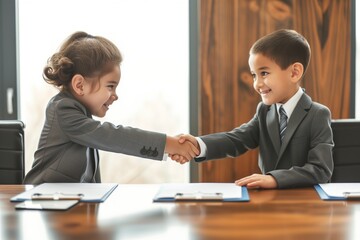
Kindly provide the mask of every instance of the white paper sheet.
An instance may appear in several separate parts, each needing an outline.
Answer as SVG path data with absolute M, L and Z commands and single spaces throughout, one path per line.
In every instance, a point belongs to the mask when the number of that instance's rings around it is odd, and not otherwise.
M 360 194 L 360 183 L 328 183 L 324 184 L 319 184 L 319 185 L 324 191 L 328 196 L 333 197 L 345 197 L 346 195 L 346 193 L 359 194 Z
M 185 194 L 195 194 L 204 195 L 217 193 L 221 193 L 223 199 L 242 199 L 242 187 L 238 186 L 233 183 L 189 183 L 187 184 L 162 184 L 159 191 L 154 199 L 174 198 L 178 193 Z
M 35 194 L 51 196 L 52 195 L 75 196 L 81 194 L 82 196 L 80 201 L 87 202 L 103 202 L 112 192 L 116 188 L 118 184 L 112 183 L 52 183 L 43 183 L 33 188 L 15 196 L 10 201 L 19 201 L 32 200 L 34 195 Z

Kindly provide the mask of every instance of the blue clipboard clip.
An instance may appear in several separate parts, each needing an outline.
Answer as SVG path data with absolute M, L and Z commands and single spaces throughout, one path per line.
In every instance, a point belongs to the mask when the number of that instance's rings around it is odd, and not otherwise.
M 343 193 L 345 198 L 350 199 L 360 199 L 360 192 L 345 192 Z
M 81 200 L 82 196 L 83 197 L 85 196 L 82 194 L 66 194 L 57 192 L 52 194 L 47 194 L 35 193 L 31 196 L 31 200 Z

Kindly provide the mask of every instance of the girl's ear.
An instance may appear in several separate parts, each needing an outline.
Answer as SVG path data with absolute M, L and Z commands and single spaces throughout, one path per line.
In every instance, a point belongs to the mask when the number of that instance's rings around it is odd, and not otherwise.
M 83 96 L 84 94 L 84 82 L 85 80 L 83 76 L 79 74 L 75 74 L 77 75 L 74 75 L 71 81 L 71 85 L 74 92 L 76 94 L 80 96 Z
M 302 64 L 298 62 L 297 62 L 293 64 L 292 63 L 291 70 L 291 77 L 293 82 L 295 83 L 301 80 L 302 77 L 304 72 L 304 68 Z

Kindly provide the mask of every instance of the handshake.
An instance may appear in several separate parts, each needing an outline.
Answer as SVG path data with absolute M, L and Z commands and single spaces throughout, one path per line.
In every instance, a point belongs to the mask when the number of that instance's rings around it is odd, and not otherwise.
M 181 164 L 188 162 L 192 159 L 200 154 L 200 148 L 199 144 L 197 140 L 194 136 L 187 134 L 182 134 L 175 137 L 171 137 L 167 136 L 166 141 L 165 152 L 168 153 L 169 157 L 173 160 Z M 277 188 L 277 182 L 273 176 L 269 174 L 270 175 L 258 174 L 253 174 L 237 180 L 236 179 L 235 184 L 239 186 L 245 186 L 248 188 Z
M 173 160 L 181 164 L 188 162 L 200 154 L 200 147 L 195 137 L 191 135 L 187 134 L 182 134 L 175 137 L 173 137 L 167 136 L 166 141 L 165 152 L 168 153 L 169 157 Z

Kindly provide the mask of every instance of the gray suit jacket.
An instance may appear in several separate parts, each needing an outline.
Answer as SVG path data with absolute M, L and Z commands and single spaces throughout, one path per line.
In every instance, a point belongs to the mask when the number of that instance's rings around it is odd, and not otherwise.
M 46 110 L 46 120 L 41 135 L 32 168 L 27 174 L 23 183 L 30 184 L 38 184 L 46 182 L 100 182 L 99 160 L 97 149 L 158 160 L 162 160 L 166 141 L 166 134 L 151 132 L 129 127 L 117 126 L 107 122 L 102 123 L 93 119 L 88 110 L 69 93 L 65 92 L 61 92 L 50 100 Z
M 332 150 L 334 145 L 331 127 L 331 114 L 328 108 L 318 103 L 312 101 L 310 97 L 304 93 L 297 104 L 289 120 L 282 145 L 280 143 L 278 115 L 276 109 L 276 105 L 268 106 L 262 103 L 259 103 L 254 117 L 247 123 L 229 132 L 211 134 L 201 137 L 207 147 L 206 158 L 200 158 L 195 160 L 199 162 L 206 160 L 228 157 L 234 157 L 244 153 L 250 149 L 259 148 L 259 155 L 258 164 L 263 174 L 270 174 L 276 179 L 279 188 L 284 188 L 310 186 L 320 183 L 325 183 L 329 181 L 331 177 L 333 169 L 333 163 Z

